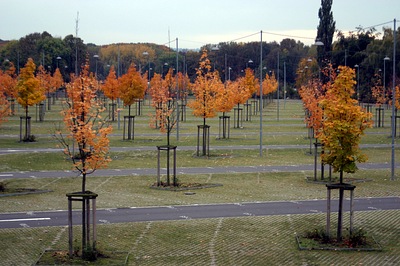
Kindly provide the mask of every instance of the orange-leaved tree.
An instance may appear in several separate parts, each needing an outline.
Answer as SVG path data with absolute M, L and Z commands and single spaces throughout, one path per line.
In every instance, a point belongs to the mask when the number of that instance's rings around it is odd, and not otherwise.
M 332 166 L 334 172 L 339 172 L 340 176 L 340 185 L 345 185 L 343 182 L 343 172 L 349 173 L 353 173 L 358 169 L 356 163 L 366 162 L 367 158 L 365 154 L 361 153 L 359 146 L 362 136 L 367 128 L 372 126 L 371 119 L 371 113 L 367 113 L 363 108 L 358 105 L 358 101 L 352 98 L 354 94 L 355 76 L 355 71 L 349 67 L 339 66 L 339 73 L 332 84 L 327 90 L 325 97 L 320 103 L 323 110 L 323 117 L 324 117 L 322 129 L 317 133 L 317 137 L 322 141 L 326 152 L 320 155 L 323 162 Z M 343 189 L 341 188 L 339 192 L 339 207 L 337 239 L 341 241 L 342 235 Z
M 263 96 L 266 96 L 273 93 L 277 90 L 278 86 L 278 83 L 275 77 L 274 72 L 272 72 L 270 76 L 268 73 L 267 73 L 262 83 L 262 90 Z M 259 89 L 257 92 L 257 96 L 259 96 Z
M 9 103 L 7 100 L 7 99 L 6 95 L 4 91 L 4 87 L 0 85 L 0 126 L 2 122 L 6 121 L 6 117 L 8 116 L 9 110 Z M 3 75 L 2 70 L 0 70 L 0 80 L 2 75 Z
M 17 77 L 15 73 L 15 68 L 13 63 L 9 61 L 9 65 L 8 69 L 4 71 L 0 70 L 0 88 L 1 92 L 0 92 L 5 99 L 3 103 L 8 106 L 11 106 L 10 115 L 14 115 L 15 110 L 14 107 L 14 103 L 16 98 L 18 94 L 16 85 L 17 83 Z
M 64 148 L 64 153 L 72 160 L 75 169 L 81 173 L 82 177 L 82 192 L 86 192 L 86 176 L 92 173 L 97 169 L 106 167 L 111 160 L 108 155 L 109 145 L 108 135 L 112 132 L 112 128 L 107 121 L 102 119 L 101 113 L 105 110 L 103 104 L 96 95 L 97 88 L 95 79 L 93 73 L 89 73 L 89 64 L 87 61 L 78 77 L 73 77 L 72 81 L 66 85 L 68 98 L 65 103 L 67 107 L 62 111 L 63 119 L 69 133 L 66 140 L 60 129 L 56 132 L 55 136 Z M 76 152 L 74 143 L 78 143 Z M 73 143 L 71 145 L 68 139 Z
M 115 119 L 115 100 L 118 99 L 119 95 L 119 82 L 116 76 L 116 74 L 114 66 L 112 65 L 110 69 L 109 73 L 102 87 L 104 94 L 107 98 L 111 99 L 112 103 L 111 108 L 111 120 L 114 121 Z
M 199 67 L 196 71 L 197 76 L 195 82 L 192 87 L 192 91 L 196 99 L 190 102 L 189 102 L 188 106 L 193 109 L 193 115 L 203 118 L 203 125 L 206 126 L 206 118 L 210 118 L 215 117 L 216 113 L 216 99 L 217 93 L 223 85 L 220 79 L 219 75 L 217 71 L 211 71 L 211 64 L 208 58 L 207 51 L 203 50 L 199 63 Z
M 215 100 L 216 110 L 223 113 L 223 116 L 225 116 L 225 113 L 230 112 L 236 103 L 234 101 L 236 88 L 237 84 L 236 83 L 228 80 L 224 86 L 219 86 L 219 90 L 218 90 L 216 99 Z
M 64 152 L 73 163 L 74 168 L 79 172 L 82 177 L 81 191 L 67 194 L 70 204 L 71 200 L 70 195 L 77 197 L 81 197 L 82 207 L 82 256 L 91 255 L 96 251 L 95 242 L 95 234 L 93 237 L 93 246 L 90 245 L 90 215 L 89 200 L 98 195 L 87 190 L 86 185 L 87 176 L 100 168 L 105 168 L 111 160 L 108 154 L 109 148 L 109 140 L 108 135 L 112 132 L 112 128 L 108 121 L 102 119 L 101 113 L 105 110 L 103 104 L 96 95 L 98 85 L 93 73 L 89 73 L 89 62 L 87 60 L 79 76 L 73 76 L 71 82 L 67 84 L 66 88 L 68 97 L 65 102 L 65 108 L 62 113 L 68 134 L 65 138 L 60 128 L 55 132 L 54 136 L 64 148 Z M 69 237 L 69 245 L 70 255 L 72 255 L 72 235 L 70 232 Z M 75 143 L 77 147 L 77 152 L 75 149 Z M 92 232 L 96 232 L 94 227 Z
M 6 118 L 9 114 L 13 114 L 13 110 L 12 109 L 9 113 L 10 104 L 11 105 L 7 98 L 8 97 L 13 101 L 14 98 L 15 100 L 16 93 L 15 89 L 16 85 L 15 68 L 11 62 L 8 63 L 12 66 L 10 66 L 8 70 L 7 70 L 3 72 L 0 68 L 0 124 L 6 120 Z
M 299 94 L 303 102 L 303 105 L 305 109 L 307 114 L 305 119 L 308 128 L 313 129 L 313 136 L 309 137 L 315 137 L 316 133 L 321 129 L 322 125 L 323 111 L 319 103 L 323 98 L 324 96 L 320 88 L 321 84 L 319 80 L 315 79 L 311 79 L 306 84 L 301 86 L 299 90 Z
M 171 145 L 170 144 L 170 134 L 177 121 L 176 110 L 176 98 L 177 94 L 176 89 L 176 79 L 173 75 L 173 70 L 171 67 L 163 80 L 160 74 L 155 74 L 150 84 L 149 93 L 152 98 L 152 106 L 156 108 L 155 119 L 156 128 L 158 123 L 161 132 L 167 133 L 167 146 Z
M 51 94 L 50 96 L 51 90 L 51 75 L 47 72 L 43 66 L 44 65 L 40 65 L 37 69 L 36 77 L 40 82 L 40 87 L 43 92 L 45 92 L 47 98 L 48 104 L 48 110 L 52 109 L 50 107 L 51 102 L 50 100 Z
M 30 133 L 30 128 L 28 124 L 28 107 L 38 103 L 45 99 L 45 95 L 40 86 L 40 81 L 36 78 L 34 74 L 36 69 L 36 66 L 32 58 L 29 58 L 24 68 L 21 69 L 19 77 L 17 84 L 18 97 L 17 98 L 18 103 L 25 109 L 25 132 L 24 136 L 23 141 L 34 141 L 34 137 Z
M 119 97 L 124 102 L 124 106 L 128 106 L 128 140 L 133 139 L 133 125 L 134 127 L 133 120 L 131 114 L 131 105 L 135 102 L 139 100 L 144 98 L 146 87 L 147 89 L 147 81 L 140 74 L 136 69 L 136 67 L 132 64 L 129 68 L 127 73 L 121 76 L 119 86 Z
M 119 95 L 123 102 L 124 106 L 128 106 L 128 115 L 131 115 L 130 110 L 131 112 L 131 105 L 138 100 L 144 98 L 145 91 L 147 87 L 147 82 L 140 74 L 136 69 L 136 67 L 132 64 L 129 68 L 127 73 L 121 76 L 120 81 L 120 86 Z
M 161 128 L 161 125 L 158 123 L 161 123 L 161 119 L 159 116 L 159 112 L 158 110 L 162 108 L 162 106 L 163 102 L 167 101 L 168 96 L 167 94 L 167 90 L 165 89 L 163 79 L 161 74 L 158 74 L 156 72 L 150 82 L 150 86 L 148 89 L 148 94 L 150 95 L 151 99 L 151 104 L 155 109 L 155 113 L 152 117 L 150 124 L 151 127 L 157 128 Z
M 250 93 L 249 98 L 254 94 L 254 95 L 258 92 L 259 94 L 259 90 L 260 86 L 258 78 L 255 77 L 254 72 L 254 71 L 249 68 L 246 68 L 244 77 L 240 79 L 240 86 L 246 87 L 246 90 L 247 88 L 249 95 Z
M 63 86 L 64 82 L 62 75 L 59 69 L 60 68 L 56 68 L 56 69 L 52 76 L 51 75 L 50 83 L 51 89 L 53 93 L 57 91 L 57 89 L 58 89 Z
M 210 126 L 206 125 L 206 119 L 214 117 L 217 113 L 216 108 L 216 100 L 218 97 L 218 91 L 220 91 L 220 87 L 223 86 L 219 76 L 218 71 L 211 71 L 211 65 L 207 55 L 207 51 L 204 50 L 201 57 L 199 61 L 199 66 L 196 71 L 197 76 L 195 82 L 192 87 L 192 91 L 196 99 L 189 102 L 188 106 L 193 109 L 193 113 L 195 116 L 203 118 L 203 125 L 198 125 L 198 136 L 197 155 L 199 155 L 200 131 L 202 128 L 202 155 L 204 156 L 209 155 L 209 130 Z

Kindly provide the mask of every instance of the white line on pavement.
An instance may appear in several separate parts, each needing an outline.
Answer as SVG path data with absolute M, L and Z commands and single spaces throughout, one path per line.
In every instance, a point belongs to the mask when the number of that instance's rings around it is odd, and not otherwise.
M 38 221 L 47 220 L 51 220 L 51 218 L 26 218 L 22 219 L 14 219 L 0 220 L 0 222 L 13 222 L 28 221 Z

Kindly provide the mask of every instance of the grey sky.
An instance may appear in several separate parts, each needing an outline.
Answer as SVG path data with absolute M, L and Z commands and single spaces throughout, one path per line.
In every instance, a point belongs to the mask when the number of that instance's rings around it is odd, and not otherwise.
M 316 29 L 319 23 L 318 10 L 321 4 L 320 0 L 287 0 L 283 1 L 269 0 L 205 0 L 201 1 L 183 0 L 150 0 L 146 1 L 126 0 L 0 0 L 2 14 L 0 18 L 0 39 L 6 40 L 17 39 L 30 33 L 47 31 L 54 36 L 64 37 L 69 34 L 75 34 L 75 21 L 79 11 L 79 28 L 78 35 L 87 43 L 94 43 L 100 45 L 121 42 L 151 42 L 159 44 L 164 44 L 179 37 L 179 47 L 186 48 L 198 48 L 207 43 L 214 43 L 235 40 L 264 30 L 263 41 L 280 41 L 284 36 L 268 34 L 272 33 L 306 38 L 295 38 L 309 45 L 316 36 Z M 334 0 L 332 9 L 337 29 L 347 32 L 361 25 L 365 27 L 391 21 L 395 18 L 400 19 L 400 2 L 396 0 Z M 239 40 L 245 42 L 259 40 L 261 36 L 257 35 Z M 393 27 L 393 23 L 389 23 L 386 27 Z M 382 25 L 376 29 L 382 30 Z

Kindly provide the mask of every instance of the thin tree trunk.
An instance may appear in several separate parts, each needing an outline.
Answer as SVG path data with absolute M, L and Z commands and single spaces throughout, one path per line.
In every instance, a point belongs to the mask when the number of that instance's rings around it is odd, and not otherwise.
M 341 242 L 342 240 L 342 236 L 343 218 L 343 204 L 344 192 L 343 188 L 339 188 L 339 205 L 338 216 L 337 235 L 337 241 Z M 342 179 L 343 181 L 343 170 L 341 170 L 340 173 L 340 184 L 343 184 Z
M 25 109 L 25 138 L 23 139 L 28 140 L 28 134 L 29 136 L 28 131 L 28 106 L 26 106 Z

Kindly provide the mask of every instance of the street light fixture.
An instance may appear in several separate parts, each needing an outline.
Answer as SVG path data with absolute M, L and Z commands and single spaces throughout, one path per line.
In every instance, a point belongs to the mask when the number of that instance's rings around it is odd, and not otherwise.
M 92 57 L 94 57 L 96 61 L 96 65 L 95 74 L 97 80 L 97 64 L 99 57 L 100 56 L 96 54 Z
M 150 81 L 150 66 L 149 53 L 146 51 L 145 50 L 142 54 L 144 55 L 142 56 L 146 56 L 148 61 L 148 81 Z
M 59 68 L 59 60 L 63 59 L 59 56 L 56 58 L 57 62 L 57 68 Z
M 314 44 L 316 46 L 324 46 L 324 43 L 322 41 L 318 40 L 316 40 Z

